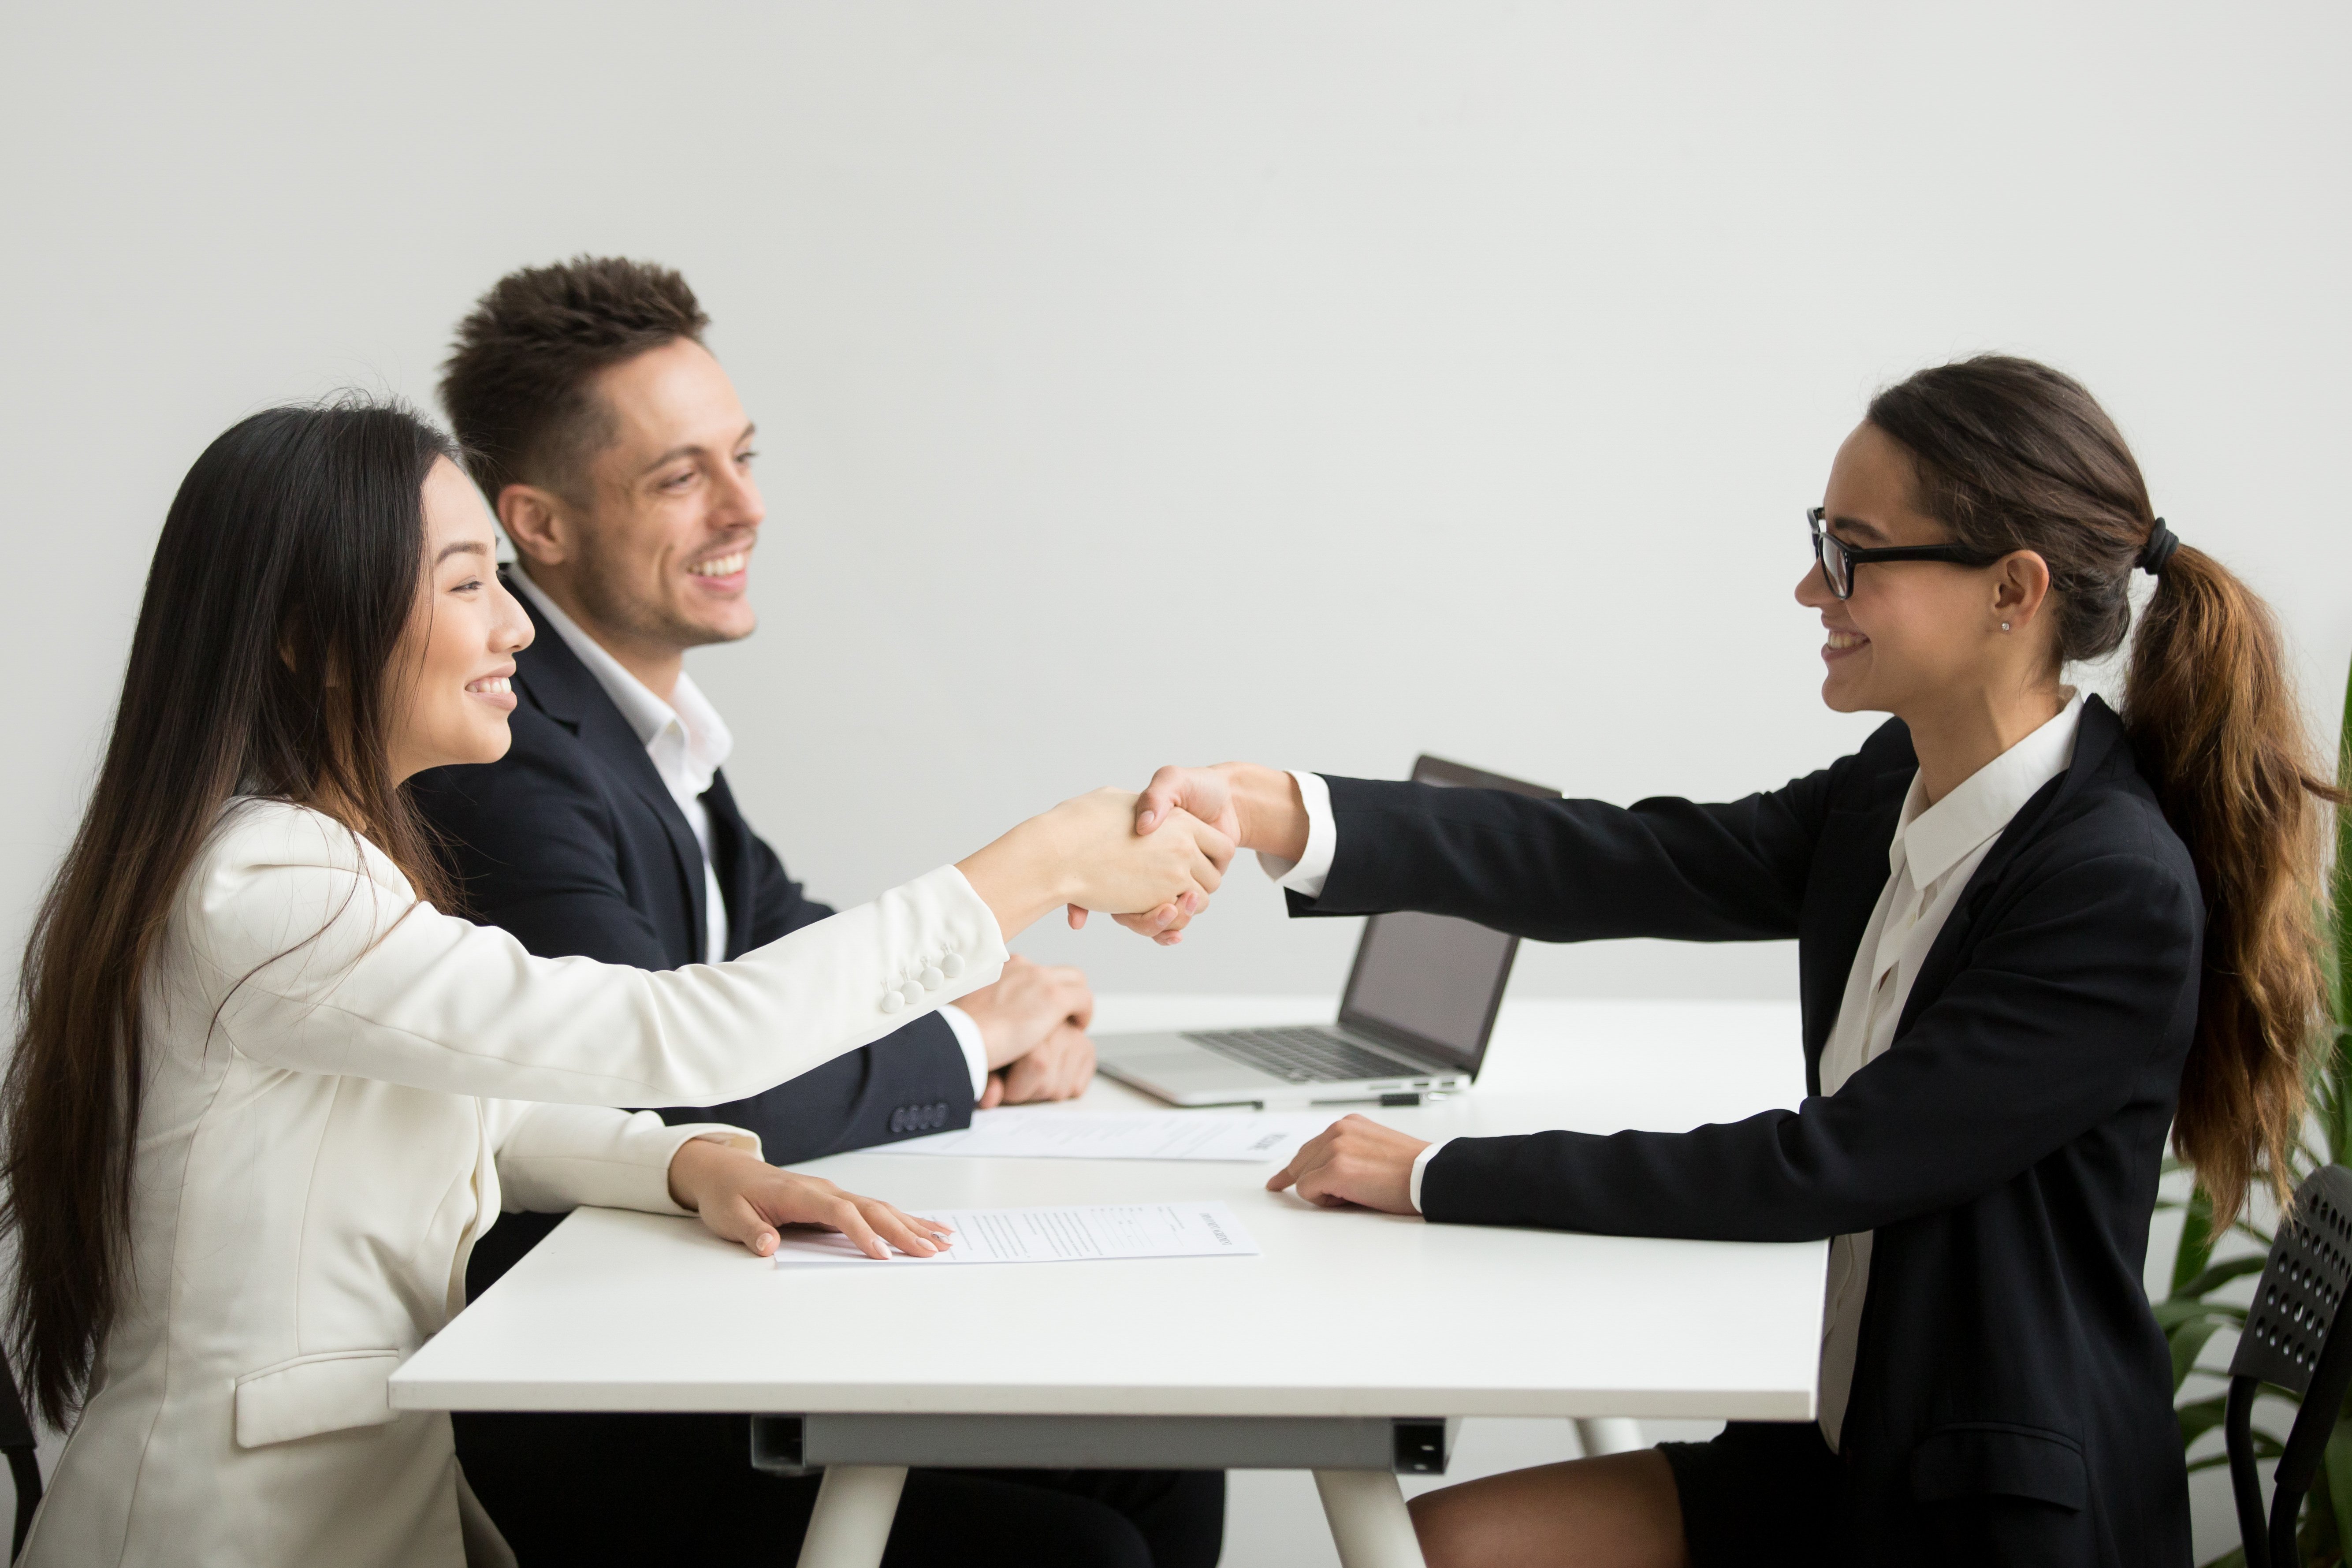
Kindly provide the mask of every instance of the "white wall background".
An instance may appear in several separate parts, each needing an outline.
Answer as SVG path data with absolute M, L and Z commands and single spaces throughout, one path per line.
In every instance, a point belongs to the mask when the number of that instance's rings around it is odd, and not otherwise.
M 1819 707 L 1816 625 L 1788 595 L 1807 558 L 1799 516 L 1871 389 L 1924 363 L 1989 347 L 2042 355 L 2084 376 L 2126 426 L 2177 530 L 2240 568 L 2284 613 L 2317 713 L 2331 709 L 2352 638 L 2343 489 L 2352 116 L 2343 8 L 1298 4 L 10 7 L 0 60 L 0 286 L 11 306 L 0 437 L 11 493 L 0 621 L 15 765 L 0 774 L 0 937 L 12 944 L 70 826 L 110 710 L 153 532 L 178 478 L 207 438 L 250 409 L 356 382 L 427 401 L 452 323 L 504 269 L 588 250 L 656 257 L 683 268 L 717 319 L 712 339 L 763 428 L 770 521 L 755 578 L 762 630 L 693 662 L 742 737 L 733 775 L 752 816 L 821 893 L 851 900 L 954 856 L 1076 788 L 1229 755 L 1395 775 L 1423 748 L 1601 796 L 1741 794 L 1822 763 L 1867 731 Z M 1336 987 L 1352 932 L 1285 922 L 1270 892 L 1244 884 L 1181 950 L 1154 951 L 1108 929 L 1031 937 L 1029 949 L 1086 963 L 1107 989 Z M 1790 951 L 1611 947 L 1523 956 L 1525 988 L 1603 994 L 1790 994 Z
M 938 863 L 1076 788 L 1230 755 L 1394 775 L 1423 748 L 1603 796 L 1741 794 L 1826 762 L 1867 731 L 1819 708 L 1815 625 L 1788 596 L 1807 559 L 1799 519 L 1871 389 L 1924 363 L 1989 347 L 2041 355 L 2084 377 L 2126 427 L 2177 531 L 2240 569 L 2283 613 L 2316 721 L 2328 726 L 2352 640 L 2352 542 L 2342 485 L 2352 193 L 2352 15 L 2338 5 L 1582 6 L 1488 3 L 624 5 L 7 8 L 0 22 L 0 295 L 8 305 L 0 452 L 8 489 L 0 620 L 12 766 L 0 771 L 0 941 L 12 946 L 69 830 L 108 718 L 153 533 L 176 480 L 205 440 L 247 411 L 354 382 L 427 401 L 450 325 L 501 271 L 586 250 L 655 257 L 682 268 L 718 320 L 711 339 L 762 426 L 771 519 L 755 575 L 762 631 L 692 664 L 738 729 L 737 793 L 818 891 L 852 900 Z M 1243 885 L 1173 953 L 1099 929 L 1031 937 L 1029 950 L 1086 963 L 1107 990 L 1336 987 L 1352 939 L 1340 924 L 1289 927 L 1263 887 Z M 1523 987 L 1591 994 L 1790 994 L 1792 952 L 1616 946 L 1524 955 Z

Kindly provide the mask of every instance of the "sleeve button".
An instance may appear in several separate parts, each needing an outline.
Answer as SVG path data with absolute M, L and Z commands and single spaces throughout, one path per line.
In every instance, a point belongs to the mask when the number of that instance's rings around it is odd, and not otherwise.
M 894 1014 L 899 1010 L 903 1005 L 900 994 L 895 989 L 886 989 L 880 1003 L 880 1010 L 885 1014 Z
M 945 976 L 940 965 L 934 964 L 926 967 L 920 977 L 922 986 L 927 990 L 936 990 L 945 983 Z
M 959 954 L 950 952 L 941 960 L 939 966 L 945 976 L 950 979 L 960 977 L 964 970 L 963 962 Z

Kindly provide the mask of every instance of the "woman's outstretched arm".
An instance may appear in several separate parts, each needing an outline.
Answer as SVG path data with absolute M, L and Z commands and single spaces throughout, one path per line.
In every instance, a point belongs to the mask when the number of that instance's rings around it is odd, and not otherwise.
M 1597 801 L 1541 798 L 1509 792 L 1330 777 L 1328 841 L 1310 847 L 1329 868 L 1315 896 L 1291 895 L 1294 915 L 1360 915 L 1402 909 L 1457 916 L 1531 939 L 1555 942 L 1642 936 L 1710 942 L 1792 938 L 1836 773 L 1861 762 L 1853 757 L 1780 788 L 1718 805 L 1660 797 L 1621 807 Z M 1309 854 L 1310 813 L 1294 775 L 1250 763 L 1228 763 L 1211 768 L 1161 768 L 1137 801 L 1139 832 L 1181 810 L 1213 825 L 1238 845 L 1286 862 Z M 1190 917 L 1156 911 L 1121 921 L 1132 929 L 1162 938 L 1181 931 Z
M 1072 801 L 1016 828 L 958 867 L 947 867 L 726 963 L 655 973 L 581 959 L 539 960 L 509 935 L 421 906 L 385 858 L 328 818 L 285 804 L 249 803 L 236 811 L 198 861 L 175 921 L 201 977 L 184 1004 L 213 1013 L 228 1044 L 256 1059 L 300 1070 L 358 1076 L 484 1098 L 627 1106 L 724 1102 L 754 1095 L 995 978 L 1006 955 L 1003 939 L 1065 900 L 1119 912 L 1205 900 L 1232 851 L 1229 841 L 1186 816 L 1144 839 L 1131 833 L 1132 796 L 1109 793 Z

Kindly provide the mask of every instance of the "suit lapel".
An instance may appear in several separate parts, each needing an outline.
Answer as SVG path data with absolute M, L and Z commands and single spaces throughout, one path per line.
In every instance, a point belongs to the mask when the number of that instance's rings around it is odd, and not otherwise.
M 707 893 L 701 847 L 677 803 L 636 734 L 604 689 L 560 634 L 540 618 L 527 595 L 514 594 L 533 622 L 534 641 L 516 655 L 516 686 L 521 694 L 552 720 L 572 731 L 597 759 L 619 775 L 659 821 L 672 849 L 681 889 L 693 919 L 688 950 L 698 963 L 703 955 L 708 921 Z
M 1895 1037 L 1899 1039 L 1923 1008 L 1937 1000 L 1957 973 L 1975 923 L 2003 875 L 2063 802 L 2078 794 L 2126 742 L 2119 718 L 2097 697 L 2086 699 L 2078 724 L 2074 756 L 2067 770 L 2038 789 L 2005 827 L 1975 872 L 1921 966 L 1897 1025 Z

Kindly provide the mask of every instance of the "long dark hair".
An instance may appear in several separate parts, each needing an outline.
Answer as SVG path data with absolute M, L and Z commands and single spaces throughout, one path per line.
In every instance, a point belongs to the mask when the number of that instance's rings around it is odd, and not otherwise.
M 9 1330 L 18 1365 L 44 1417 L 62 1426 L 75 1409 L 124 1289 L 142 1075 L 143 983 L 185 874 L 233 795 L 257 795 L 313 805 L 371 837 L 432 900 L 442 883 L 413 809 L 390 775 L 387 727 L 397 695 L 394 659 L 419 592 L 423 552 L 422 485 L 435 460 L 455 455 L 448 439 L 404 407 L 349 398 L 327 406 L 276 408 L 244 419 L 210 444 L 188 473 L 171 506 L 152 563 L 112 731 L 88 811 L 37 917 L 25 953 L 16 1050 L 0 1088 L 6 1142 L 0 1226 L 17 1244 Z
M 2325 993 L 2314 928 L 2319 869 L 2319 800 L 2339 798 L 2319 772 L 2292 688 L 2277 627 L 2265 604 L 2209 554 L 2182 543 L 2163 558 L 2130 655 L 2121 717 L 2142 769 L 2192 858 L 2207 914 L 2197 1032 L 2184 1071 L 2173 1142 L 2213 1202 L 2217 1227 L 2226 1226 L 2258 1176 L 2285 1198 L 2290 1151 L 2300 1127 Z M 2020 357 L 1985 356 L 1921 371 L 1873 400 L 1866 419 L 1906 449 L 1916 464 L 1921 510 L 1985 552 L 2035 552 L 2048 564 L 2060 658 L 2094 660 L 2119 647 L 2129 628 L 2128 581 L 2158 526 L 2140 469 L 2114 423 L 2080 383 Z

